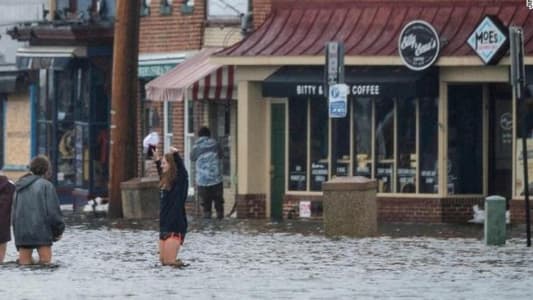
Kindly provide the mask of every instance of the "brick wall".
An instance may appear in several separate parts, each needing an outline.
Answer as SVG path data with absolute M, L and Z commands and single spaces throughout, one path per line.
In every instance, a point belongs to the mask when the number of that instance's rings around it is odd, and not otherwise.
M 424 198 L 418 197 L 414 198 L 382 197 L 377 197 L 378 221 L 386 223 L 396 222 L 415 223 L 465 223 L 473 217 L 473 206 L 476 204 L 483 208 L 484 198 L 446 198 L 442 199 L 436 198 Z M 303 200 L 314 202 L 322 202 L 322 196 L 313 196 L 285 195 L 283 206 L 283 218 L 298 218 L 299 202 Z M 317 218 L 323 216 L 313 216 Z
M 524 199 L 512 199 L 509 203 L 509 207 L 511 218 L 511 223 L 516 224 L 524 224 L 525 222 L 525 203 Z M 529 203 L 530 211 L 530 218 L 533 218 L 533 214 L 531 211 L 533 208 L 533 197 L 530 197 L 530 205 Z
M 200 49 L 202 41 L 202 34 L 204 27 L 204 23 L 205 1 L 194 1 L 194 10 L 192 14 L 183 14 L 181 11 L 181 1 L 173 1 L 172 15 L 160 15 L 160 1 L 151 1 L 150 15 L 141 17 L 140 24 L 140 36 L 139 53 L 166 52 L 171 52 Z
M 285 195 L 282 209 L 283 217 L 284 219 L 288 219 L 299 218 L 299 207 L 300 201 L 311 201 L 311 203 L 322 202 L 322 196 L 316 195 L 305 196 Z M 312 217 L 317 217 L 314 213 L 312 212 Z M 322 217 L 321 215 L 318 217 Z
M 244 195 L 236 195 L 237 207 L 237 218 L 259 219 L 266 218 L 266 198 L 265 194 L 248 194 Z
M 447 223 L 462 223 L 472 219 L 473 215 L 473 205 L 479 205 L 482 209 L 484 206 L 484 197 L 479 198 L 449 198 L 441 200 L 442 222 Z

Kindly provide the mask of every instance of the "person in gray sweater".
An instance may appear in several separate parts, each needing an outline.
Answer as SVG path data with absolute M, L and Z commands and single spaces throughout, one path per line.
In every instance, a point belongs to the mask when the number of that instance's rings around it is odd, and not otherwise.
M 15 244 L 19 253 L 18 263 L 22 265 L 32 264 L 32 253 L 36 248 L 39 256 L 39 264 L 48 264 L 51 262 L 52 254 L 51 248 L 53 243 L 61 238 L 65 227 L 62 214 L 60 210 L 59 200 L 54 185 L 48 180 L 50 167 L 50 163 L 47 157 L 39 155 L 31 160 L 30 167 L 30 172 L 19 179 L 15 184 L 16 192 L 12 208 L 12 221 Z

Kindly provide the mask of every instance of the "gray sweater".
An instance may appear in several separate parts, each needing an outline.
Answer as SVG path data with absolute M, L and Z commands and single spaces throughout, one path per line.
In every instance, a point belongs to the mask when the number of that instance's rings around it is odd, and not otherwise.
M 16 246 L 30 246 L 51 245 L 55 239 L 61 235 L 65 228 L 57 194 L 55 188 L 51 182 L 39 176 L 28 174 L 21 178 L 16 183 L 16 194 L 13 201 L 12 214 L 12 220 L 14 237 Z

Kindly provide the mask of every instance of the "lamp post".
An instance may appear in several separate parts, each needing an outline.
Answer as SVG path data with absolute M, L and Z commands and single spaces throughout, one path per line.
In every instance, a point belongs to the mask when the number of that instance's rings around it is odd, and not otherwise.
M 527 240 L 527 247 L 531 247 L 530 213 L 529 200 L 528 158 L 527 145 L 527 136 L 528 132 L 527 119 L 527 109 L 524 92 L 525 82 L 524 52 L 523 35 L 522 28 L 513 26 L 509 27 L 510 43 L 511 75 L 511 81 L 519 110 L 521 117 L 522 152 L 523 172 L 524 199 L 525 203 L 526 230 Z

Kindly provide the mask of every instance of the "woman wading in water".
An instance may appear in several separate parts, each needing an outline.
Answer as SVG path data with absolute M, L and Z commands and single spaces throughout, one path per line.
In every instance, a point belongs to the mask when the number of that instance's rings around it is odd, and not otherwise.
M 160 180 L 160 233 L 159 242 L 160 260 L 163 265 L 182 266 L 183 264 L 180 260 L 176 260 L 180 248 L 184 241 L 188 226 L 185 208 L 185 203 L 188 191 L 188 174 L 183 162 L 176 148 L 171 147 L 171 152 L 156 160 L 156 164 Z

